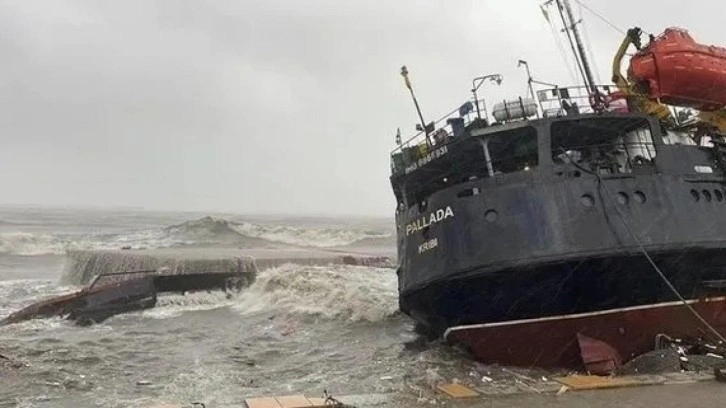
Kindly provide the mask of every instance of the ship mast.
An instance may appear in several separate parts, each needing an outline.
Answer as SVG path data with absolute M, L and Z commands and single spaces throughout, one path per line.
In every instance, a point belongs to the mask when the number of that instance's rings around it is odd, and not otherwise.
M 586 88 L 591 92 L 596 94 L 597 90 L 596 86 L 584 46 L 579 32 L 577 28 L 578 20 L 576 23 L 569 0 L 556 0 L 559 12 L 562 18 L 565 32 L 568 33 L 568 40 L 570 41 L 576 61 L 581 69 Z M 572 31 L 572 37 L 569 35 L 569 31 Z M 573 36 L 575 44 L 572 44 L 572 38 Z M 563 9 L 567 16 L 567 19 L 563 13 Z

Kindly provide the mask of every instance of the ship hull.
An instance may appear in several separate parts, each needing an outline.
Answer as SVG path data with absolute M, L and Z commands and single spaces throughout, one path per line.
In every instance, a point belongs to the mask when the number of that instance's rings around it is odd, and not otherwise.
M 470 136 L 447 144 L 448 153 L 416 171 L 396 173 L 390 178 L 401 207 L 396 214 L 399 262 L 398 285 L 400 309 L 417 321 L 417 327 L 432 335 L 441 335 L 451 327 L 486 325 L 656 305 L 679 300 L 670 283 L 685 300 L 726 296 L 726 197 L 724 172 L 726 157 L 719 151 L 672 142 L 660 132 L 661 125 L 648 116 L 603 114 L 596 117 L 579 116 L 518 122 L 472 131 Z M 470 167 L 482 162 L 476 148 L 489 152 L 489 143 L 514 143 L 512 137 L 525 139 L 534 129 L 538 137 L 537 167 L 529 167 L 528 143 L 520 143 L 515 162 L 525 155 L 528 161 L 522 170 L 502 162 L 500 175 L 490 169 L 468 178 Z M 618 139 L 642 130 L 646 143 L 629 143 L 623 148 L 642 158 L 627 169 L 607 158 L 621 150 Z M 600 155 L 586 160 L 592 171 L 580 164 L 572 165 L 557 153 L 563 146 L 572 146 L 577 152 L 603 149 Z M 504 347 L 518 346 L 527 355 L 527 337 L 506 345 L 508 336 L 502 336 Z M 532 359 L 506 361 L 493 354 L 502 364 L 530 364 Z M 540 327 L 544 343 L 550 334 L 548 327 Z M 655 261 L 663 276 L 649 263 L 646 253 Z M 613 168 L 601 166 L 601 160 L 611 164 Z M 615 144 L 601 147 L 605 139 Z M 574 330 L 565 333 L 571 342 Z
M 675 295 L 642 254 L 635 253 L 577 259 L 543 264 L 530 264 L 497 269 L 480 268 L 460 276 L 432 283 L 420 290 L 402 294 L 400 301 L 401 309 L 410 315 L 433 334 L 441 334 L 449 327 L 465 325 L 502 322 L 553 316 L 558 316 L 649 305 L 678 300 Z M 694 248 L 651 253 L 653 259 L 685 299 L 694 299 L 726 295 L 726 248 Z
M 582 369 L 584 365 L 578 337 L 584 336 L 604 342 L 619 354 L 616 358 L 624 361 L 653 349 L 656 336 L 662 333 L 677 337 L 691 337 L 708 331 L 681 302 L 676 301 L 578 314 L 563 315 L 495 323 L 455 326 L 448 329 L 445 333 L 446 340 L 464 345 L 478 358 L 486 362 L 520 366 L 552 367 Z M 720 332 L 726 331 L 726 296 L 687 301 L 701 316 Z

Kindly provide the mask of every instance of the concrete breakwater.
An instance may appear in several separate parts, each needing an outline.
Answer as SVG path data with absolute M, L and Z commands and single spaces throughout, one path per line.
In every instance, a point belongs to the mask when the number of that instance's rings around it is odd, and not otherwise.
M 76 250 L 67 252 L 62 279 L 64 283 L 86 285 L 100 275 L 99 284 L 131 279 L 140 275 L 178 275 L 208 273 L 221 274 L 236 274 L 248 276 L 253 280 L 259 271 L 289 263 L 304 265 L 323 265 L 338 264 L 383 267 L 395 267 L 394 262 L 386 256 L 347 253 L 343 252 L 300 249 L 249 249 L 227 248 L 171 248 L 140 250 Z

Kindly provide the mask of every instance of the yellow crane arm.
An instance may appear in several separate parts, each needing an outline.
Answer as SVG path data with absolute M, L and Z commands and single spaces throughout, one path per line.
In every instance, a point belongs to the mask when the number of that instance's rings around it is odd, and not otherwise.
M 715 111 L 699 111 L 698 116 L 699 120 L 718 129 L 719 133 L 722 135 L 726 135 L 726 109 L 722 109 Z
M 621 43 L 617 51 L 613 60 L 612 71 L 612 81 L 626 96 L 630 96 L 632 93 L 631 87 L 627 79 L 622 75 L 621 71 L 622 61 L 626 53 L 629 46 L 633 43 L 638 48 L 640 48 L 640 29 L 636 27 L 637 28 L 630 29 Z
M 618 88 L 626 97 L 632 106 L 640 112 L 658 117 L 660 120 L 672 123 L 674 120 L 668 107 L 656 101 L 650 100 L 647 96 L 637 90 L 636 86 L 629 81 L 621 72 L 622 61 L 629 46 L 633 44 L 637 49 L 641 49 L 640 36 L 642 30 L 636 27 L 628 30 L 618 49 L 613 60 L 612 71 L 612 80 Z

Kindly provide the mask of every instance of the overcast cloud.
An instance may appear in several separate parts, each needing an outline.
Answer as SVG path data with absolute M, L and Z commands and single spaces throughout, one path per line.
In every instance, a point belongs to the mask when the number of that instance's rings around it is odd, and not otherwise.
M 568 83 L 572 78 L 536 0 L 426 1 L 422 0 L 346 1 L 339 0 L 119 1 L 0 0 L 0 202 L 58 205 L 140 206 L 152 209 L 282 213 L 391 215 L 395 204 L 390 191 L 388 153 L 397 127 L 410 136 L 417 118 L 397 70 L 407 64 L 425 115 L 432 120 L 468 99 L 472 77 L 488 73 L 504 73 L 503 86 L 485 85 L 483 94 L 493 100 L 520 95 L 526 90 L 525 74 L 515 66 L 518 59 L 527 59 L 535 77 L 549 82 Z M 585 3 L 624 29 L 636 25 L 656 34 L 668 26 L 685 26 L 700 42 L 726 45 L 722 21 L 726 7 L 721 0 L 677 1 L 589 0 Z M 623 36 L 584 10 L 586 30 L 601 80 L 608 81 L 610 59 Z

